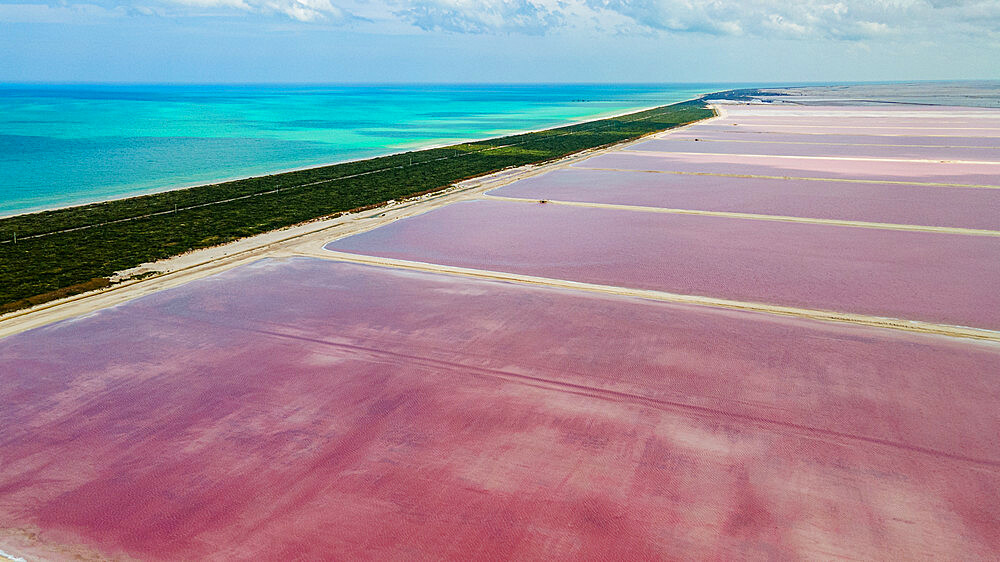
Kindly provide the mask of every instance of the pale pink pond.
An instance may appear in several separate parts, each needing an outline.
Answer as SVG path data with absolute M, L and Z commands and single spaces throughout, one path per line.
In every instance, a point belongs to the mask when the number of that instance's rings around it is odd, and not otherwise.
M 328 249 L 393 258 L 671 292 L 1000 329 L 1000 238 L 910 232 L 574 207 L 549 204 L 485 200 L 458 203 L 327 244 Z
M 897 122 L 892 125 L 859 125 L 847 126 L 842 124 L 821 126 L 811 124 L 806 119 L 796 124 L 755 124 L 714 121 L 689 127 L 686 131 L 697 132 L 735 132 L 812 133 L 854 135 L 891 135 L 914 136 L 937 135 L 959 137 L 987 137 L 1000 140 L 1000 127 L 991 127 L 983 126 L 962 128 L 946 127 L 928 127 L 910 126 L 903 122 Z
M 988 189 L 829 182 L 810 180 L 788 180 L 630 172 L 567 168 L 520 180 L 489 192 L 494 195 L 511 197 L 700 210 L 753 213 L 791 216 L 1000 230 L 1000 190 Z
M 870 160 L 852 160 L 701 154 L 680 154 L 652 153 L 640 151 L 619 151 L 598 155 L 572 165 L 579 168 L 606 168 L 632 170 L 670 171 L 813 178 L 874 180 L 910 182 L 1000 186 L 1000 164 L 986 164 L 923 162 L 901 162 Z
M 999 348 L 935 337 L 361 266 L 301 258 L 263 261 L 89 315 L 0 340 L 0 424 L 0 520 L 6 528 L 30 529 L 42 544 L 61 545 L 66 558 L 81 554 L 149 560 L 504 558 L 542 559 L 816 557 L 991 559 L 1000 554 L 1000 443 L 994 438 L 1000 421 Z
M 847 116 L 870 115 L 888 117 L 953 117 L 997 119 L 995 108 L 958 106 L 897 104 L 861 105 L 820 105 L 814 101 L 815 105 L 810 104 L 806 106 L 781 104 L 755 105 L 738 105 L 726 106 L 726 111 L 731 115 L 752 115 L 756 116 L 775 115 L 790 115 L 811 117 L 816 116 Z
M 857 115 L 820 115 L 807 112 L 800 115 L 761 115 L 757 114 L 731 115 L 717 122 L 722 124 L 731 123 L 754 126 L 767 125 L 802 125 L 840 127 L 869 127 L 876 126 L 934 129 L 948 128 L 953 129 L 989 129 L 1000 130 L 1000 119 L 983 117 L 976 118 L 941 115 L 936 117 L 920 115 L 906 115 L 884 116 L 877 112 L 867 116 Z
M 630 146 L 627 150 L 636 151 L 679 152 L 685 153 L 770 155 L 779 156 L 825 156 L 859 158 L 868 158 L 950 160 L 978 162 L 1000 162 L 1000 148 L 935 146 L 931 147 L 917 146 L 868 146 L 829 144 L 750 142 L 735 142 L 724 140 L 712 141 L 667 137 L 662 139 L 653 139 Z M 995 172 L 1000 176 L 1000 165 Z
M 739 128 L 706 130 L 691 128 L 681 131 L 664 135 L 662 139 L 689 140 L 697 138 L 702 140 L 764 142 L 782 143 L 823 144 L 876 145 L 890 145 L 948 147 L 969 147 L 992 148 L 1000 152 L 1000 138 L 976 136 L 959 137 L 955 136 L 934 136 L 872 135 L 856 134 L 852 135 L 792 132 L 776 133 L 746 131 Z

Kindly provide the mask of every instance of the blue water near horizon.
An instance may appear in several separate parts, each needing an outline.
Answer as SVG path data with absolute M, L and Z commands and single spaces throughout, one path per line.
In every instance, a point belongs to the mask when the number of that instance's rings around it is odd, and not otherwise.
M 636 109 L 690 99 L 704 93 L 735 87 L 727 84 L 448 85 L 0 85 L 0 216 L 118 198 L 185 186 L 393 153 L 417 148 L 550 127 Z

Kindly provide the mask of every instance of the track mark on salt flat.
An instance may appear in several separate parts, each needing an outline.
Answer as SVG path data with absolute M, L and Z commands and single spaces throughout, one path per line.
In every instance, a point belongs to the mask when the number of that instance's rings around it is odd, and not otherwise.
M 578 207 L 603 208 L 629 211 L 702 216 L 811 224 L 817 224 L 848 227 L 947 234 L 975 236 L 1000 237 L 1000 231 L 954 227 L 945 227 L 861 221 L 802 217 L 782 215 L 769 215 L 752 213 L 682 209 L 621 204 L 599 203 L 546 199 L 512 197 L 484 194 L 482 198 L 504 201 L 524 203 L 546 203 Z
M 993 472 L 1000 468 L 1000 460 L 972 457 L 878 437 L 828 429 L 746 413 L 733 412 L 719 407 L 702 406 L 685 401 L 657 398 L 633 392 L 629 392 L 527 374 L 410 354 L 370 346 L 328 340 L 274 330 L 240 327 L 201 318 L 201 323 L 283 339 L 287 339 L 341 349 L 366 355 L 370 360 L 375 358 L 406 364 L 416 364 L 436 372 L 443 370 L 463 375 L 499 379 L 536 388 L 613 402 L 640 405 L 702 418 L 736 420 L 772 432 L 810 436 L 828 442 L 846 441 L 886 447 L 975 465 Z M 191 317 L 184 320 L 190 323 Z
M 802 318 L 813 320 L 851 324 L 960 338 L 982 340 L 1000 343 L 1000 331 L 979 328 L 833 311 L 785 306 L 696 295 L 688 295 L 655 290 L 630 288 L 479 269 L 468 268 L 342 252 L 325 249 L 321 251 L 297 251 L 290 254 L 344 262 L 418 271 L 456 275 L 465 277 L 573 290 L 610 295 L 641 298 L 648 300 L 705 306 Z
M 664 174 L 702 176 L 738 178 L 749 178 L 779 180 L 797 180 L 827 182 L 839 182 L 869 184 L 905 185 L 921 187 L 943 187 L 989 189 L 1000 189 L 1000 185 L 982 184 L 970 184 L 904 181 L 895 180 L 840 178 L 827 178 L 788 176 L 780 176 L 707 172 L 694 172 L 663 170 L 636 169 L 581 166 L 577 165 L 568 169 L 620 172 L 630 172 Z

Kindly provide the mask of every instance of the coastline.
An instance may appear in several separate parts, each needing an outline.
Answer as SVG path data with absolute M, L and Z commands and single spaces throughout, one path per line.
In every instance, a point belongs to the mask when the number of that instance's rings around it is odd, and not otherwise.
M 701 92 L 696 96 L 677 101 L 648 106 L 640 106 L 629 109 L 595 114 L 585 118 L 533 129 L 517 129 L 464 140 L 445 142 L 432 141 L 433 144 L 415 144 L 404 149 L 360 157 L 329 161 L 323 163 L 268 170 L 264 173 L 232 176 L 199 182 L 138 190 L 122 196 L 82 200 L 78 202 L 55 206 L 46 206 L 25 211 L 12 213 L 0 213 L 0 220 L 27 215 L 37 214 L 111 202 L 122 201 L 135 198 L 244 180 L 264 178 L 286 173 L 313 170 L 341 164 L 356 163 L 376 158 L 389 157 L 424 150 L 430 150 L 463 144 L 476 143 L 502 137 L 542 132 L 642 112 L 665 106 L 694 101 L 719 92 Z
M 269 231 L 219 245 L 194 250 L 117 272 L 115 282 L 108 287 L 72 295 L 0 314 L 0 339 L 56 322 L 84 316 L 98 310 L 121 304 L 152 293 L 171 288 L 265 258 L 285 258 L 322 251 L 323 246 L 331 241 L 368 231 L 401 219 L 425 213 L 451 203 L 480 197 L 484 192 L 533 176 L 559 169 L 602 153 L 612 152 L 645 140 L 645 136 L 598 148 L 586 149 L 540 165 L 530 164 L 511 169 L 501 170 L 464 180 L 442 190 L 401 201 L 387 201 L 373 208 Z M 669 134 L 682 131 L 697 123 L 704 123 L 723 116 L 719 107 L 711 106 L 716 114 L 712 117 L 652 134 Z
M 696 98 L 643 111 L 626 113 L 624 119 L 597 119 L 576 125 L 551 128 L 555 133 L 530 133 L 494 138 L 475 144 L 450 145 L 451 149 L 429 149 L 382 157 L 225 184 L 211 184 L 209 188 L 177 190 L 42 213 L 20 215 L 0 220 L 2 232 L 19 234 L 0 244 L 4 257 L 0 273 L 3 312 L 15 312 L 125 281 L 119 272 L 135 270 L 138 266 L 260 235 L 380 207 L 392 202 L 422 199 L 468 181 L 509 173 L 514 169 L 528 169 L 697 122 L 717 114 Z

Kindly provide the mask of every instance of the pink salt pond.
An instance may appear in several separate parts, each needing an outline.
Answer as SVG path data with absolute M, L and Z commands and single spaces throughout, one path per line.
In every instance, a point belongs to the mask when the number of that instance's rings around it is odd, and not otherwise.
M 413 218 L 401 220 L 372 231 L 330 243 L 328 249 L 361 254 L 594 283 L 766 303 L 1000 329 L 1000 278 L 995 267 L 1000 261 L 1000 238 L 868 229 L 848 227 L 573 207 L 531 202 L 479 201 L 453 204 Z
M 914 132 L 910 135 L 853 134 L 787 133 L 749 132 L 739 128 L 715 128 L 709 129 L 709 125 L 696 125 L 679 132 L 675 132 L 662 135 L 663 139 L 682 140 L 699 139 L 709 141 L 739 141 L 775 143 L 821 144 L 838 144 L 862 146 L 891 146 L 895 145 L 925 147 L 963 147 L 1000 149 L 1000 138 L 981 136 L 920 136 Z
M 846 182 L 692 175 L 565 168 L 519 181 L 489 192 L 492 195 L 543 200 L 566 201 L 789 216 L 800 217 L 1000 230 L 1000 190 L 909 185 L 850 183 Z
M 889 331 L 336 263 L 301 258 L 260 262 L 77 319 L 0 340 L 3 369 L 0 461 L 0 520 L 70 558 L 78 554 L 166 560 L 386 558 L 733 558 L 742 556 L 989 559 L 999 553 L 1000 477 L 998 351 L 995 346 Z
M 950 146 L 932 146 L 828 144 L 815 141 L 803 143 L 765 142 L 750 140 L 731 141 L 727 139 L 701 140 L 668 137 L 646 141 L 631 146 L 628 150 L 641 151 L 716 154 L 827 157 L 870 159 L 911 159 L 983 162 L 997 162 L 995 174 L 1000 175 L 1000 147 Z
M 632 150 L 600 154 L 572 166 L 586 168 L 600 168 L 757 176 L 859 180 L 866 181 L 885 181 L 911 183 L 943 183 L 947 184 L 1000 187 L 1000 165 L 993 163 L 987 164 L 952 162 L 890 161 L 866 159 L 797 158 L 764 155 L 674 154 Z
M 854 125 L 837 124 L 833 125 L 814 125 L 807 120 L 803 120 L 797 124 L 752 123 L 715 121 L 694 126 L 688 130 L 699 133 L 708 131 L 724 133 L 736 132 L 753 133 L 774 133 L 860 135 L 884 135 L 901 136 L 938 135 L 950 137 L 987 137 L 995 140 L 1000 138 L 1000 127 L 981 126 L 971 127 L 938 126 L 934 127 L 920 126 L 909 126 L 902 122 L 897 122 L 892 125 L 876 125 L 859 123 Z
M 932 112 L 918 111 L 887 112 L 881 109 L 873 111 L 825 111 L 812 108 L 799 112 L 782 109 L 775 111 L 752 109 L 746 111 L 738 110 L 726 110 L 726 116 L 712 123 L 734 123 L 754 126 L 765 125 L 776 125 L 827 127 L 904 127 L 910 129 L 924 129 L 931 130 L 943 128 L 965 130 L 984 130 L 989 129 L 1000 130 L 1000 121 L 995 110 L 987 109 L 974 112 Z

